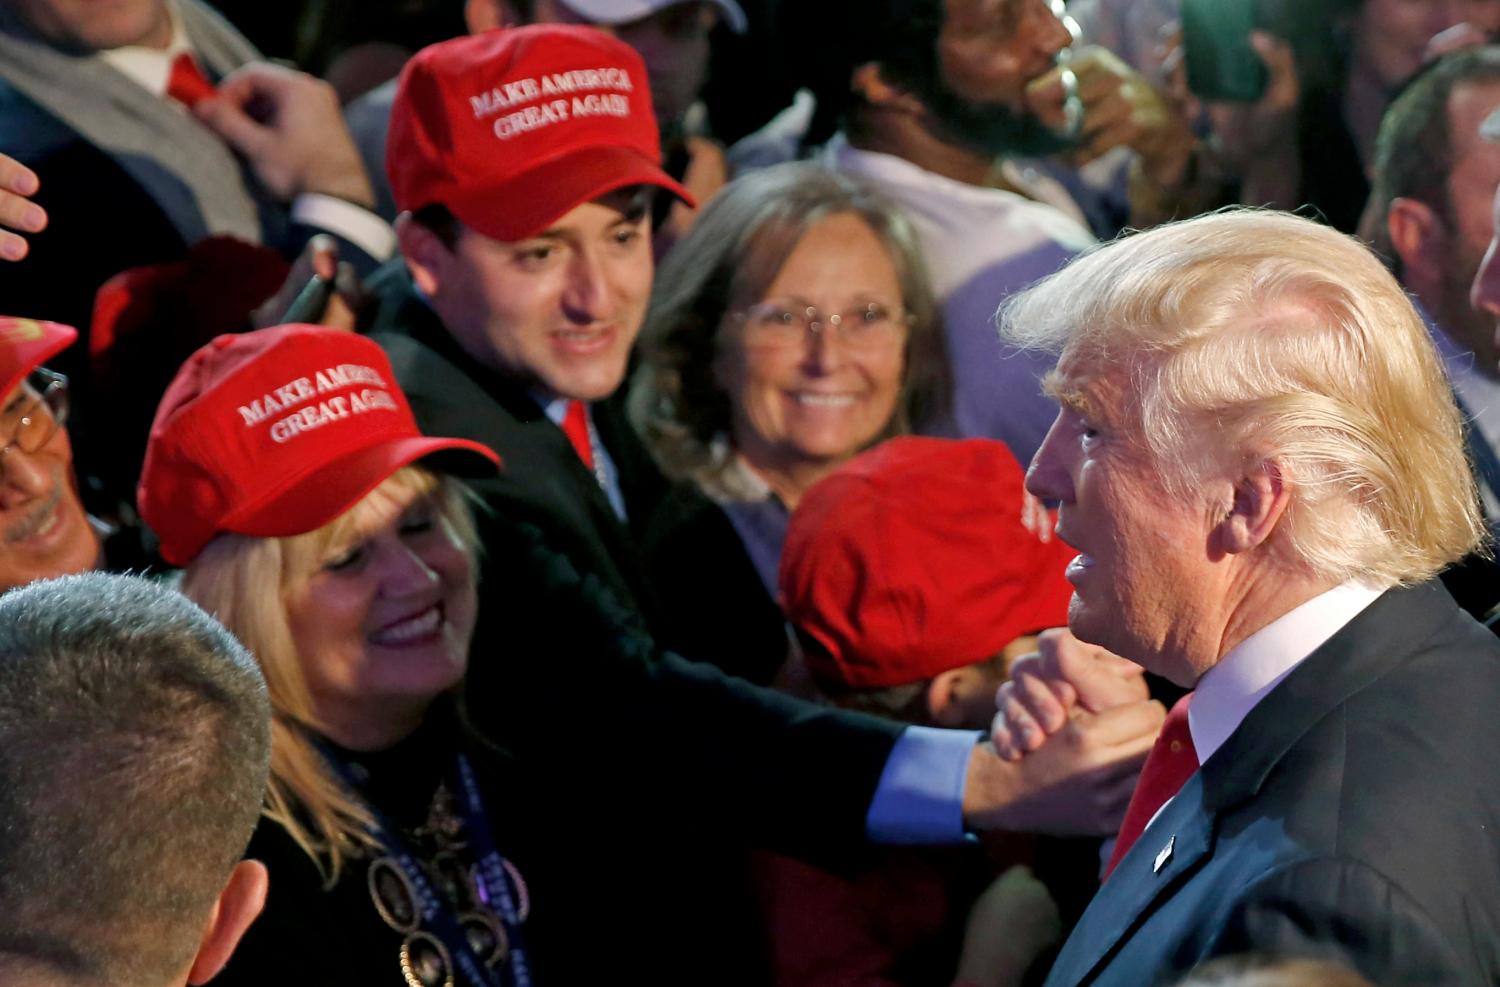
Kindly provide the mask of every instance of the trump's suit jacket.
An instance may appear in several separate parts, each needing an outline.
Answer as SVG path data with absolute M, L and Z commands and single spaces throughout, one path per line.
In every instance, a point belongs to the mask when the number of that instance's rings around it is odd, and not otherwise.
M 1299 665 L 1263 699 L 1153 822 L 1098 893 L 1063 948 L 1046 986 L 1167 984 L 1209 957 L 1247 952 L 1328 956 L 1351 964 L 1382 987 L 1500 984 L 1500 642 L 1456 607 L 1436 582 L 1387 592 Z

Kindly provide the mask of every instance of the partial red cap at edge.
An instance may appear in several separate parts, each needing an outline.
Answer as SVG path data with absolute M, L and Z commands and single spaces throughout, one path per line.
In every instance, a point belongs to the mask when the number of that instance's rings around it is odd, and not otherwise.
M 26 377 L 74 342 L 78 335 L 77 330 L 63 324 L 26 318 L 0 316 L 0 398 L 7 396 L 24 381 Z

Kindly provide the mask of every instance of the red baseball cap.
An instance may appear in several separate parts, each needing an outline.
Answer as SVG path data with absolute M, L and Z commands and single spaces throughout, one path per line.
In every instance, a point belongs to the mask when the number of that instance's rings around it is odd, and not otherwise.
M 153 424 L 138 492 L 140 515 L 159 537 L 162 557 L 174 565 L 187 565 L 215 535 L 226 532 L 263 537 L 284 537 L 310 532 L 337 518 L 402 466 L 435 454 L 445 454 L 435 468 L 467 477 L 493 474 L 500 458 L 484 445 L 466 440 L 422 437 L 383 350 L 373 341 L 349 332 L 312 325 L 285 325 L 249 333 L 218 336 L 188 359 L 166 391 Z
M 830 692 L 883 688 L 927 680 L 947 670 L 988 660 L 1018 636 L 1065 623 L 1072 589 L 1062 572 L 1077 552 L 1057 539 L 1045 543 L 1022 524 L 1023 471 L 1005 445 L 997 441 L 903 437 L 888 441 L 848 463 L 812 487 L 802 498 L 791 518 L 779 569 L 780 595 L 789 620 L 822 647 L 808 650 L 807 664 L 816 681 Z
M 466 36 L 428 46 L 409 60 L 402 73 L 392 109 L 386 159 L 395 202 L 404 211 L 441 203 L 466 225 L 498 241 L 517 241 L 536 235 L 573 208 L 616 189 L 643 184 L 659 186 L 692 205 L 690 194 L 662 170 L 659 139 L 644 62 L 630 46 L 591 27 L 539 24 Z
M 57 323 L 17 317 L 0 316 L 0 398 L 8 395 L 25 380 L 28 375 L 74 342 L 78 334 L 74 328 Z

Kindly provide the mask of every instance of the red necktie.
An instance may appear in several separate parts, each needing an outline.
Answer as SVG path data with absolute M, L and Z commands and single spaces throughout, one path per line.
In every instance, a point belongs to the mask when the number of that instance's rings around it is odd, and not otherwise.
M 193 55 L 184 51 L 176 57 L 172 64 L 167 86 L 167 95 L 172 98 L 191 108 L 204 99 L 213 97 L 216 93 L 216 88 L 199 67 Z
M 585 402 L 570 399 L 561 426 L 583 463 L 591 472 L 594 468 L 594 458 Z
M 1145 764 L 1124 817 L 1112 856 L 1105 869 L 1106 879 L 1144 831 L 1158 810 L 1177 793 L 1199 766 L 1198 759 L 1189 728 L 1188 711 L 1192 693 L 1181 698 L 1170 710 Z

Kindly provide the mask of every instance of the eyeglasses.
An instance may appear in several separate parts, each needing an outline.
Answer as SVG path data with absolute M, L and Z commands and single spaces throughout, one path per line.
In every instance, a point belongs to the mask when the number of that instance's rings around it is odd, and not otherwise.
M 68 379 L 63 375 L 39 368 L 30 374 L 22 386 L 23 397 L 27 398 L 16 411 L 0 414 L 0 434 L 8 434 L 9 438 L 0 450 L 0 469 L 3 469 L 5 457 L 16 448 L 30 455 L 40 451 L 66 421 L 69 409 Z
M 895 310 L 876 302 L 840 313 L 822 314 L 815 307 L 773 302 L 760 302 L 734 314 L 745 325 L 748 344 L 770 348 L 787 348 L 803 345 L 809 333 L 822 335 L 827 327 L 848 348 L 858 350 L 875 350 L 903 340 L 911 318 L 905 310 Z

